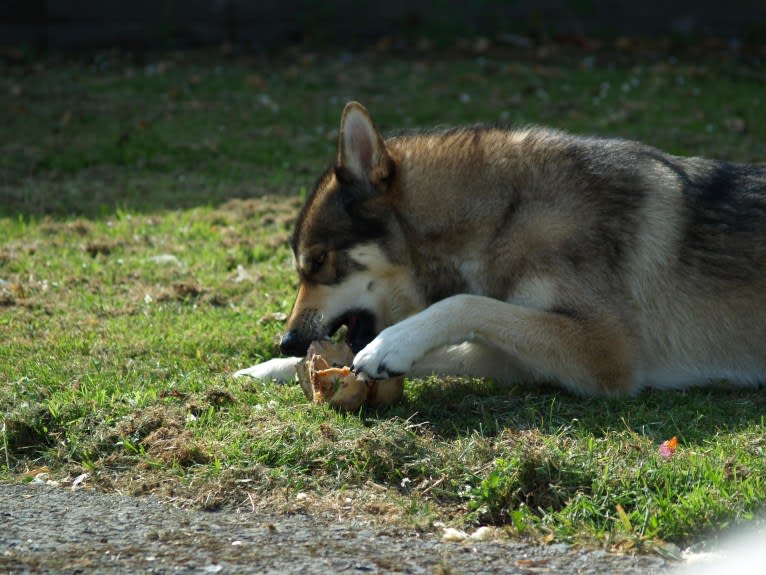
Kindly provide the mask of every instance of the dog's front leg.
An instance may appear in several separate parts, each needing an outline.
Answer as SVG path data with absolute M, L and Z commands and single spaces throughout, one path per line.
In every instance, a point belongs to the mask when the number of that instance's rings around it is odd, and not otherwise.
M 518 305 L 481 296 L 462 294 L 444 299 L 424 310 L 384 330 L 357 355 L 354 361 L 354 369 L 374 378 L 382 378 L 411 372 L 414 364 L 431 351 L 440 347 L 474 340 L 485 343 L 506 353 L 524 368 L 542 377 L 555 379 L 576 392 L 587 395 L 629 393 L 635 390 L 635 361 L 630 340 L 619 321 L 606 315 L 593 315 L 584 310 L 553 312 Z
M 416 378 L 434 375 L 449 376 L 461 376 L 483 378 L 487 378 L 506 383 L 532 382 L 540 379 L 539 375 L 521 365 L 515 358 L 500 348 L 480 342 L 465 342 L 460 344 L 450 345 L 436 349 L 426 354 L 423 358 L 416 360 L 407 375 Z
M 466 296 L 454 296 L 439 302 L 412 316 L 385 329 L 363 349 L 356 356 L 353 363 L 353 369 L 373 378 L 387 378 L 410 373 L 414 364 L 433 351 L 446 346 L 471 341 L 474 336 L 458 316 L 466 316 L 466 309 L 462 302 Z
M 289 383 L 294 381 L 296 376 L 296 366 L 303 359 L 299 357 L 288 357 L 286 358 L 275 358 L 238 371 L 233 374 L 234 377 L 249 377 L 261 380 L 274 380 L 280 383 Z

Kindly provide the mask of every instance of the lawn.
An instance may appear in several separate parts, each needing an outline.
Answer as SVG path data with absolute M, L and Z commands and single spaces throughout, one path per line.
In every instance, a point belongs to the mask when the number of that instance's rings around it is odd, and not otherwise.
M 297 50 L 267 58 L 234 52 L 170 53 L 140 59 L 116 52 L 6 64 L 0 75 L 0 383 L 0 480 L 46 480 L 132 494 L 154 493 L 176 503 L 213 510 L 329 512 L 418 527 L 496 525 L 510 536 L 598 545 L 611 549 L 662 549 L 662 543 L 691 544 L 729 526 L 756 520 L 766 500 L 766 391 L 731 389 L 722 384 L 686 392 L 648 392 L 629 400 L 581 399 L 552 388 L 499 385 L 491 381 L 435 378 L 407 381 L 404 402 L 388 410 L 343 414 L 307 403 L 299 387 L 232 379 L 231 372 L 277 354 L 276 341 L 296 287 L 287 240 L 301 199 L 335 154 L 338 116 L 348 98 L 364 102 L 383 130 L 466 123 L 542 123 L 575 132 L 633 137 L 675 153 L 753 162 L 766 160 L 765 54 L 733 54 L 714 44 L 696 52 L 655 44 L 624 45 L 589 52 L 553 44 L 526 51 L 497 47 L 440 51 L 332 53 Z M 673 456 L 663 456 L 658 447 L 675 435 L 679 444 Z

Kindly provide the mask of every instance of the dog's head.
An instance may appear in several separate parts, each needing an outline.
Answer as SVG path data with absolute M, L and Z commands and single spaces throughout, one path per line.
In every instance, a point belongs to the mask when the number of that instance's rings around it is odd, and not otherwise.
M 343 324 L 348 328 L 346 338 L 355 354 L 385 327 L 416 311 L 419 302 L 412 273 L 403 263 L 404 254 L 398 236 L 394 206 L 398 189 L 396 164 L 365 108 L 352 101 L 345 108 L 341 119 L 338 157 L 335 165 L 321 176 L 300 212 L 291 241 L 295 264 L 300 280 L 299 290 L 280 347 L 283 353 L 298 356 L 304 355 L 311 341 L 333 335 Z

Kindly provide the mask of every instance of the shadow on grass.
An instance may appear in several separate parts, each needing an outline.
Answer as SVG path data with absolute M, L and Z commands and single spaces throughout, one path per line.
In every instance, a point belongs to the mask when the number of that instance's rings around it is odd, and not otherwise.
M 324 136 L 329 124 L 317 132 L 315 118 L 307 116 L 300 97 L 303 89 L 269 85 L 260 75 L 285 72 L 280 64 L 261 64 L 256 74 L 251 59 L 230 60 L 194 53 L 188 56 L 160 53 L 158 63 L 139 67 L 130 57 L 117 55 L 102 70 L 81 61 L 40 61 L 34 73 L 0 67 L 12 89 L 0 91 L 0 121 L 5 128 L 0 138 L 0 217 L 103 218 L 118 212 L 150 212 L 219 205 L 231 199 L 293 194 L 310 184 L 332 159 L 334 145 Z
M 200 172 L 155 173 L 107 166 L 71 174 L 47 174 L 17 182 L 13 185 L 0 185 L 0 217 L 50 218 L 61 219 L 76 217 L 95 219 L 110 217 L 119 211 L 131 213 L 189 209 L 200 206 L 216 207 L 234 199 L 249 199 L 277 195 L 288 196 L 308 184 L 308 177 L 304 183 L 298 176 L 281 185 L 267 185 L 255 175 L 249 180 L 231 181 Z
M 683 443 L 702 443 L 722 431 L 734 431 L 754 425 L 762 425 L 766 411 L 766 389 L 739 388 L 718 384 L 681 391 L 649 390 L 631 398 L 619 399 L 581 398 L 550 386 L 509 386 L 478 380 L 451 380 L 444 382 L 432 379 L 424 382 L 408 382 L 405 390 L 406 402 L 387 413 L 410 419 L 415 423 L 427 422 L 437 434 L 448 439 L 475 432 L 490 437 L 509 429 L 516 430 L 535 429 L 547 435 L 570 429 L 590 435 L 599 436 L 609 432 L 628 430 L 661 441 L 677 435 Z
M 335 157 L 337 126 L 345 98 L 366 102 L 382 131 L 431 126 L 482 123 L 520 125 L 539 123 L 578 133 L 612 135 L 639 139 L 677 154 L 714 156 L 737 161 L 761 161 L 764 156 L 764 115 L 758 105 L 762 92 L 762 61 L 732 61 L 731 51 L 695 53 L 668 61 L 653 49 L 644 54 L 580 51 L 568 46 L 526 53 L 497 46 L 478 58 L 472 53 L 431 51 L 412 60 L 412 54 L 353 53 L 340 58 L 333 52 L 257 60 L 247 53 L 225 58 L 216 52 L 160 53 L 152 63 L 140 63 L 120 52 L 72 61 L 41 61 L 28 68 L 0 68 L 5 84 L 0 99 L 0 216 L 104 217 L 119 209 L 132 212 L 180 209 L 269 194 L 295 194 L 311 184 Z M 685 105 L 694 94 L 694 106 Z

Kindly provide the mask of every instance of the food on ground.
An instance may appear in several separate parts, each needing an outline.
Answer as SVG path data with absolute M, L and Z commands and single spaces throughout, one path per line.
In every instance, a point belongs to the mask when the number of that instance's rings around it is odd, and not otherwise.
M 345 343 L 339 343 L 328 341 L 314 341 L 309 348 L 306 359 L 298 365 L 298 377 L 300 385 L 308 399 L 316 403 L 326 403 L 333 407 L 343 411 L 357 411 L 363 404 L 374 408 L 387 407 L 401 400 L 403 393 L 403 377 L 399 377 L 382 380 L 368 380 L 353 373 L 350 368 L 354 355 Z

